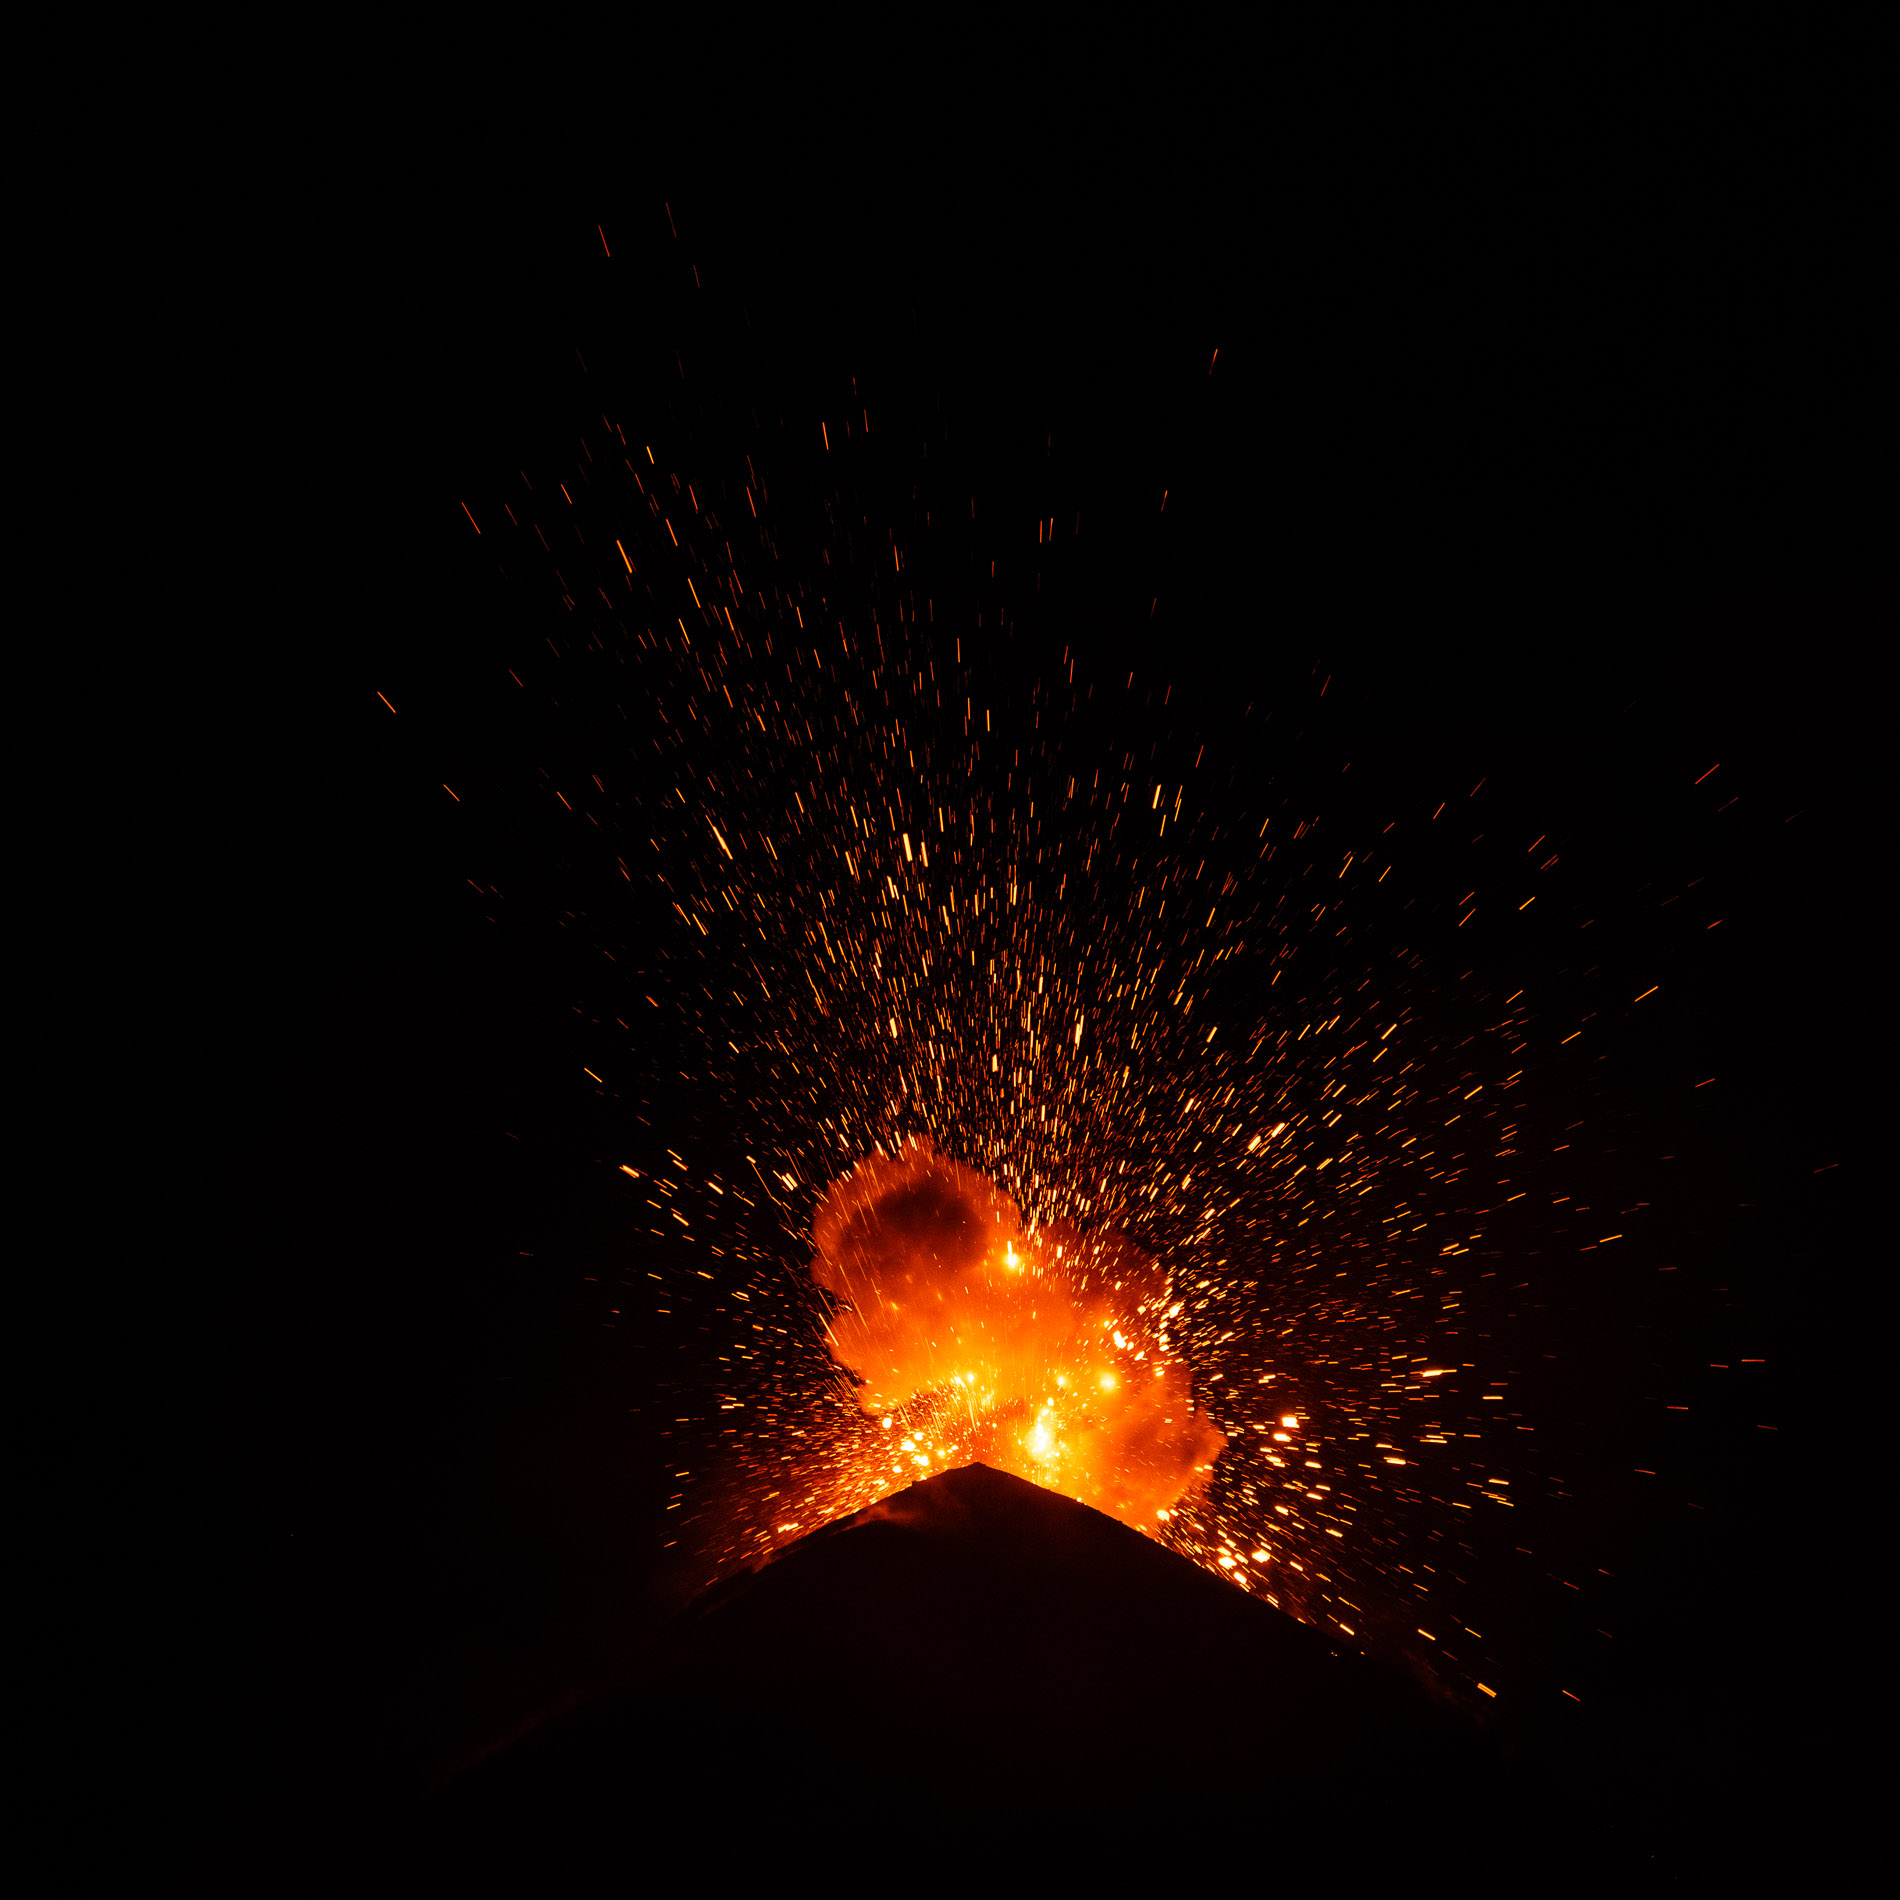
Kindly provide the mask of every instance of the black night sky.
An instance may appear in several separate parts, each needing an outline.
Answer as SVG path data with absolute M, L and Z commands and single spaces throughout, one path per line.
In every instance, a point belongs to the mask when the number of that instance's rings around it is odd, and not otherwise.
M 1125 1169 L 1117 1217 L 1151 1253 L 1222 1259 L 1185 1355 L 1232 1435 L 1211 1370 L 1273 1374 L 1353 1444 L 1377 1327 L 1409 1282 L 1370 1261 L 1397 1221 L 1461 1289 L 1430 1356 L 1468 1385 L 1437 1501 L 1363 1489 L 1333 1576 L 1282 1606 L 1450 1696 L 1668 1871 L 1744 1852 L 1820 1718 L 1787 1614 L 1826 1450 L 1812 1424 L 1843 1283 L 1849 937 L 1863 880 L 1847 841 L 1863 666 L 1880 618 L 1864 579 L 1873 515 L 1853 440 L 1855 246 L 1826 208 L 1856 152 L 1849 58 L 1824 46 L 1712 66 L 1694 48 L 1411 46 L 1285 32 L 1224 53 L 1080 25 L 938 46 L 867 81 L 790 40 L 700 59 L 693 83 L 744 135 L 638 113 L 538 144 L 479 102 L 404 190 L 332 202 L 317 241 L 335 341 L 326 545 L 338 604 L 306 667 L 319 758 L 295 924 L 311 973 L 271 1127 L 306 1185 L 270 1304 L 294 1363 L 259 1368 L 269 1579 L 302 1637 L 272 1668 L 294 1722 L 285 1841 L 390 1808 L 603 1678 L 705 1582 L 797 1409 L 832 1404 L 804 1273 L 817 1180 L 672 1239 L 650 1226 L 643 1177 L 761 1181 L 810 1134 L 833 1168 L 927 1123 L 866 1027 L 900 941 L 822 996 L 794 927 L 840 900 L 773 824 L 801 798 L 800 850 L 938 815 L 967 888 L 1033 862 L 1048 956 L 1144 955 L 1162 973 L 1141 1004 L 1088 993 L 1091 1022 L 1189 1007 L 1251 1055 L 1142 1059 L 1087 1138 Z M 1206 1219 L 1168 1184 L 1225 1137 L 1195 1102 L 1217 1085 L 1234 1125 L 1327 1127 L 1318 1069 L 1272 1047 L 1356 999 L 1416 1035 L 1415 1098 L 1351 1113 L 1363 1197 L 1300 1265 L 1270 1215 Z M 691 923 L 733 847 L 758 857 L 753 938 Z M 972 1100 L 927 1125 L 980 1166 L 1007 1125 Z M 736 1328 L 769 1306 L 793 1344 L 734 1370 Z M 1476 1143 L 1444 1135 L 1465 1077 L 1492 1085 Z M 745 1314 L 702 1267 L 707 1232 L 748 1275 Z M 1431 1129 L 1442 1173 L 1414 1193 L 1399 1142 Z M 779 975 L 819 996 L 796 1042 Z M 722 1445 L 725 1403 L 778 1423 Z M 1284 1307 L 1276 1358 L 1243 1341 Z

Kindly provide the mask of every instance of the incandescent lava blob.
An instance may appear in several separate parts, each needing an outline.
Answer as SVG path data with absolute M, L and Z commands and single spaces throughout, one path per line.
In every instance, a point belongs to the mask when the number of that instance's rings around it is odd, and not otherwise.
M 939 1468 L 956 1456 L 1022 1477 L 1148 1531 L 1206 1477 L 1228 1440 L 1195 1404 L 1188 1365 L 1168 1352 L 1167 1321 L 1179 1313 L 1164 1266 L 1114 1234 L 1085 1237 L 1064 1223 L 1026 1230 L 1013 1200 L 979 1173 L 914 1139 L 893 1156 L 872 1154 L 832 1187 L 814 1219 L 812 1278 L 838 1302 L 827 1332 L 832 1356 L 857 1382 L 858 1405 L 894 1434 L 921 1470 Z

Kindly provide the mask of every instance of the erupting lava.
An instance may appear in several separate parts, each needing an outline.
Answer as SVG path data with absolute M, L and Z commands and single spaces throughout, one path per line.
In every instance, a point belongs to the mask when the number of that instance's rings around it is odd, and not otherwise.
M 1652 1357 L 1654 1300 L 1689 1283 L 1649 1210 L 1670 1204 L 1639 1103 L 1613 1108 L 1617 1049 L 1648 1045 L 1662 963 L 1723 920 L 1698 910 L 1689 937 L 1653 938 L 1713 898 L 1700 863 L 1711 767 L 1672 795 L 1670 863 L 1586 844 L 1571 786 L 1499 769 L 1433 742 L 1379 767 L 1290 621 L 1233 680 L 1261 681 L 1204 733 L 1172 691 L 1149 592 L 1131 623 L 1107 592 L 1102 639 L 1052 646 L 1089 592 L 1014 626 L 1058 523 L 1023 487 L 983 501 L 980 457 L 964 482 L 935 405 L 887 428 L 854 389 L 855 434 L 812 413 L 740 441 L 691 407 L 575 414 L 574 460 L 524 469 L 467 516 L 483 560 L 530 577 L 506 652 L 469 648 L 471 730 L 517 733 L 493 794 L 523 829 L 468 890 L 487 929 L 552 931 L 576 973 L 572 1081 L 614 1112 L 616 1252 L 587 1278 L 604 1342 L 625 1347 L 668 1589 L 684 1598 L 923 1477 L 977 1461 L 1092 1505 L 1336 1638 L 1383 1652 L 1476 1707 L 1525 1688 L 1522 1562 L 1559 1580 L 1616 1568 L 1561 1507 L 1655 1483 L 1669 1463 L 1614 1408 Z M 1219 667 L 1193 659 L 1214 711 Z
M 1118 1236 L 1085 1237 L 1061 1223 L 1025 1232 L 1015 1202 L 981 1175 L 914 1139 L 894 1157 L 873 1154 L 832 1187 L 814 1221 L 813 1279 L 840 1302 L 827 1331 L 833 1357 L 857 1379 L 859 1405 L 895 1435 L 919 1473 L 974 1461 L 1021 1476 L 1148 1531 L 1210 1471 L 1228 1439 L 1193 1402 L 1188 1366 L 1167 1352 L 1167 1320 L 1179 1312 L 1165 1268 Z

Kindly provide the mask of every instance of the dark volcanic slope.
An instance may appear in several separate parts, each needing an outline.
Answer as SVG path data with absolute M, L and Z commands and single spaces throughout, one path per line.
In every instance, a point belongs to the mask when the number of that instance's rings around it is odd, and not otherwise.
M 432 1798 L 404 1844 L 438 1876 L 451 1868 L 541 1878 L 564 1866 L 758 1858 L 781 1865 L 873 1853 L 911 1863 L 900 1877 L 933 1879 L 945 1855 L 1005 1853 L 1016 1866 L 1257 1866 L 1261 1874 L 1447 1856 L 1466 1868 L 1503 1858 L 1549 1883 L 1581 1846 L 1576 1822 L 1492 1757 L 1477 1730 L 1415 1688 L 1091 1509 L 978 1465 L 932 1479 L 802 1541 L 765 1569 L 718 1588 L 688 1611 L 633 1679 L 541 1728 Z

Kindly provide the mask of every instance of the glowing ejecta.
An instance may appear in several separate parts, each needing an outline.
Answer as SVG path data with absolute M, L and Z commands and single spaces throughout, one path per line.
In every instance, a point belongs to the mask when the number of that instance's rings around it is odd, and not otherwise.
M 1169 1302 L 1166 1272 L 1123 1240 L 1050 1226 L 1026 1235 L 1014 1202 L 978 1173 L 913 1142 L 894 1158 L 874 1154 L 831 1188 L 815 1219 L 813 1277 L 846 1303 L 829 1325 L 832 1356 L 856 1377 L 863 1411 L 902 1421 L 921 1443 L 954 1436 L 970 1458 L 1082 1500 L 1144 1531 L 1204 1478 L 1228 1441 L 1193 1404 L 1187 1367 L 1163 1348 L 1159 1328 Z

